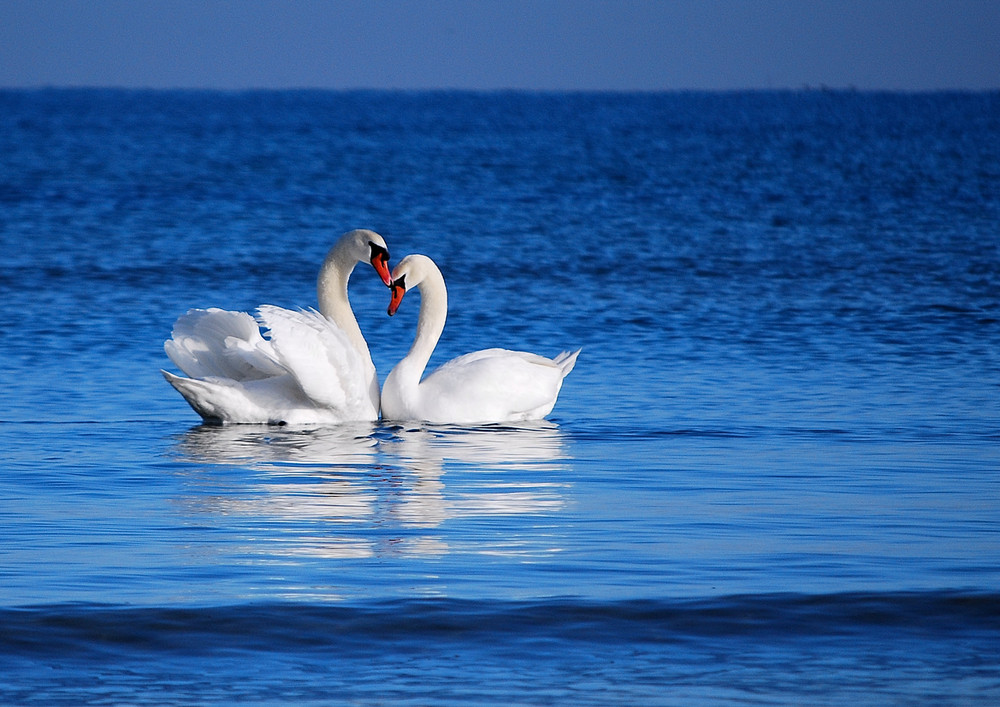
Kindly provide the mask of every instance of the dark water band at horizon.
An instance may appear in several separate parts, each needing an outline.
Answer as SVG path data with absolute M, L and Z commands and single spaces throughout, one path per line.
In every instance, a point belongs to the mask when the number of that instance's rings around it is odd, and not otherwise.
M 445 598 L 390 600 L 346 604 L 267 601 L 223 606 L 142 607 L 76 603 L 0 609 L 0 654 L 56 654 L 101 646 L 107 649 L 202 652 L 225 648 L 260 649 L 279 652 L 282 647 L 321 647 L 367 640 L 434 642 L 461 634 L 463 640 L 544 637 L 604 643 L 668 642 L 689 637 L 745 637 L 749 634 L 783 636 L 796 641 L 805 636 L 846 635 L 879 627 L 905 634 L 931 632 L 943 639 L 961 635 L 990 635 L 1000 630 L 1000 593 L 937 591 L 929 592 L 855 592 L 820 595 L 787 593 L 722 596 L 710 598 L 600 602 L 557 597 L 549 600 L 485 601 Z
M 1000 688 L 994 653 L 1000 625 L 1000 595 L 993 593 L 935 592 L 859 593 L 822 595 L 778 594 L 667 601 L 592 602 L 567 599 L 489 602 L 448 599 L 389 601 L 347 605 L 283 602 L 207 607 L 130 607 L 84 604 L 55 605 L 0 610 L 0 664 L 9 681 L 0 688 L 0 701 L 13 704 L 74 704 L 82 690 L 96 704 L 183 704 L 208 700 L 310 703 L 460 700 L 480 704 L 509 704 L 523 688 L 521 703 L 628 704 L 743 704 L 763 698 L 770 704 L 836 704 L 859 697 L 866 703 L 933 703 L 959 695 L 990 694 Z M 629 664 L 629 683 L 621 683 L 621 662 Z M 220 685 L 211 676 L 219 670 L 226 674 Z M 495 680 L 503 680 L 504 690 L 490 689 Z

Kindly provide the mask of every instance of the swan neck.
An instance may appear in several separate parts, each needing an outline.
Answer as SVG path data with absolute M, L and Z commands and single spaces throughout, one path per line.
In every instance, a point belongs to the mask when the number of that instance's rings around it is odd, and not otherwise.
M 317 282 L 317 298 L 320 312 L 335 323 L 348 337 L 352 344 L 366 360 L 370 361 L 370 352 L 349 301 L 347 289 L 350 276 L 358 261 L 348 254 L 341 243 L 331 249 L 322 265 Z
M 416 335 L 406 359 L 408 363 L 416 372 L 416 378 L 419 380 L 441 336 L 447 316 L 448 307 L 446 286 L 440 272 L 430 272 L 417 286 L 420 293 L 421 301 Z

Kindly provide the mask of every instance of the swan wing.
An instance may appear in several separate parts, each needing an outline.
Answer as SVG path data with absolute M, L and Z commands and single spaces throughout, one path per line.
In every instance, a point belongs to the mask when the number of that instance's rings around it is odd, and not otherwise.
M 270 343 L 281 366 L 288 371 L 303 393 L 316 406 L 337 411 L 343 420 L 358 419 L 376 419 L 378 410 L 377 402 L 371 399 L 369 383 L 374 376 L 374 366 L 363 358 L 343 331 L 329 319 L 315 310 L 290 310 L 265 304 L 258 309 L 259 321 L 269 331 Z
M 224 378 L 238 381 L 263 379 L 288 373 L 277 360 L 271 344 L 262 337 L 257 322 L 247 313 L 212 308 L 190 310 L 175 321 L 171 338 L 165 342 L 164 349 L 171 361 L 186 374 L 193 378 Z

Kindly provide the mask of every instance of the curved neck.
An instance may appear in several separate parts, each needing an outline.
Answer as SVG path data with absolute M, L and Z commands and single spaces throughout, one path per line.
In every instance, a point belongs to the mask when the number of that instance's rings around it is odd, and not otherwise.
M 440 272 L 435 269 L 427 272 L 424 278 L 417 285 L 421 298 L 421 302 L 416 334 L 412 345 L 407 355 L 403 360 L 418 382 L 442 334 L 446 319 L 448 307 L 446 285 Z
M 371 361 L 370 353 L 348 299 L 347 287 L 349 278 L 358 261 L 346 252 L 345 243 L 341 242 L 334 246 L 329 252 L 320 270 L 317 281 L 317 298 L 320 312 L 339 326 L 348 337 L 352 344 L 366 360 Z

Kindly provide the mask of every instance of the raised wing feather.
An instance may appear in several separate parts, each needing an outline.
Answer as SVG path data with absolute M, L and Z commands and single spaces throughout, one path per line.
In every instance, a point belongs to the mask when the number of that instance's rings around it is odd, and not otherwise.
M 347 419 L 368 419 L 372 405 L 369 395 L 369 381 L 374 374 L 372 363 L 364 360 L 345 335 L 333 322 L 315 310 L 289 310 L 265 304 L 258 309 L 259 320 L 269 332 L 270 343 L 282 367 L 290 372 L 306 396 L 317 405 L 342 411 Z
M 192 378 L 226 378 L 238 381 L 257 380 L 287 373 L 277 361 L 270 343 L 262 338 L 257 322 L 248 313 L 213 309 L 191 309 L 175 322 L 171 338 L 165 342 L 164 349 L 171 361 Z

